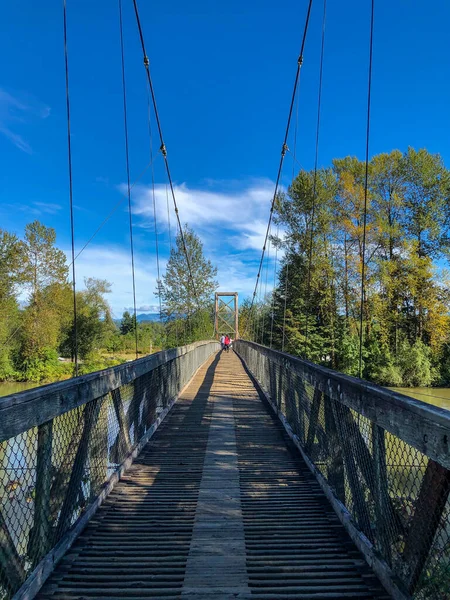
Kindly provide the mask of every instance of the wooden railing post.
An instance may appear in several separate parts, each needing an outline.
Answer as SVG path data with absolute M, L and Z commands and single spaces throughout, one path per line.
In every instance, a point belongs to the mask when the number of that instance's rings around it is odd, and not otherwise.
M 36 479 L 34 502 L 34 522 L 33 527 L 30 533 L 28 551 L 33 565 L 36 565 L 49 550 L 52 544 L 51 500 L 52 466 L 53 426 L 53 419 L 43 424 L 38 427 L 37 440 Z
M 345 505 L 345 478 L 344 467 L 343 450 L 338 435 L 334 416 L 331 404 L 333 401 L 324 394 L 325 427 L 327 443 L 330 463 L 329 462 L 328 480 L 335 493 L 336 497 Z
M 16 549 L 15 545 L 2 514 L 0 513 L 0 574 L 3 581 L 6 581 L 11 590 L 14 592 L 21 586 L 25 579 L 25 571 L 20 557 Z
M 81 437 L 73 464 L 71 475 L 59 517 L 55 541 L 58 541 L 70 526 L 72 515 L 77 503 L 87 458 L 88 454 L 91 433 L 97 421 L 103 398 L 99 398 L 84 406 L 84 423 L 83 432 Z
M 384 429 L 372 422 L 372 442 L 375 483 L 373 492 L 376 520 L 376 533 L 381 550 L 386 561 L 390 566 L 392 563 L 392 558 L 390 532 L 390 528 L 396 533 L 395 518 L 389 496 L 387 467 L 386 462 L 386 456 L 385 433 Z
M 308 431 L 305 450 L 308 455 L 312 450 L 317 429 L 320 407 L 322 399 L 322 392 L 317 388 L 315 388 L 314 391 L 310 414 Z
M 420 576 L 425 565 L 437 530 L 450 493 L 450 471 L 430 459 L 427 466 L 417 500 L 414 514 L 406 541 L 403 556 L 405 565 L 406 575 L 404 580 L 411 594 L 413 593 L 420 579 Z
M 340 444 L 343 450 L 343 457 L 346 469 L 349 485 L 351 490 L 353 503 L 358 523 L 361 529 L 368 538 L 372 540 L 370 516 L 365 500 L 365 496 L 358 473 L 354 458 L 354 436 L 352 435 L 350 419 L 351 415 L 350 411 L 337 402 L 332 400 L 331 404 Z
M 130 450 L 132 446 L 129 431 L 130 418 L 125 415 L 120 389 L 118 388 L 111 392 L 112 397 L 119 430 L 114 444 L 113 461 L 119 464 L 123 458 Z
M 90 501 L 93 501 L 98 494 L 107 477 L 108 459 L 108 403 L 105 398 L 101 405 L 97 423 L 94 426 L 94 438 L 89 448 L 90 480 Z

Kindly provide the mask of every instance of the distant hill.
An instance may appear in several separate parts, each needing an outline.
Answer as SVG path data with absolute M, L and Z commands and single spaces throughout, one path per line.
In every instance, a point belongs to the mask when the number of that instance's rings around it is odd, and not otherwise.
M 159 313 L 143 313 L 137 315 L 137 321 L 139 322 L 158 321 L 160 320 Z M 121 319 L 114 319 L 115 323 L 120 326 L 121 322 Z
M 159 321 L 161 316 L 157 313 L 144 313 L 142 314 L 138 314 L 137 316 L 137 320 L 138 322 L 149 321 Z

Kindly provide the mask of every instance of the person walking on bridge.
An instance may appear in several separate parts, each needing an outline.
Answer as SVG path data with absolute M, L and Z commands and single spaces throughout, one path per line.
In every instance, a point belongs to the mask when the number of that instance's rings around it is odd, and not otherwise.
M 225 335 L 224 346 L 224 348 L 228 353 L 231 342 L 230 338 L 227 333 L 226 337 Z
M 225 345 L 225 336 L 223 333 L 220 339 L 220 342 L 222 350 L 224 349 Z

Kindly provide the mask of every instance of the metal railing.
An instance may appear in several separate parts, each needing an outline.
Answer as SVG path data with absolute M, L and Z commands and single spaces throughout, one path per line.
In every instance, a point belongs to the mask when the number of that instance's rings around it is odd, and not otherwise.
M 197 369 L 220 347 L 217 342 L 207 341 L 165 351 L 122 365 L 84 376 L 0 398 L 0 600 L 31 595 L 37 590 L 111 489 L 123 470 L 127 468 L 169 410 L 181 390 L 189 381 Z
M 235 349 L 268 398 L 324 490 L 351 536 L 394 598 L 445 600 L 450 599 L 450 412 L 424 403 L 392 391 L 250 342 L 239 340 L 234 343 Z

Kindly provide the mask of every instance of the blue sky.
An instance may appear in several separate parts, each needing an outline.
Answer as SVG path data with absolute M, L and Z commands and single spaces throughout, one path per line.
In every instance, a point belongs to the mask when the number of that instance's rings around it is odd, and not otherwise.
M 273 189 L 308 0 L 227 2 L 140 0 L 140 10 L 163 129 L 182 219 L 192 225 L 204 242 L 206 254 L 219 268 L 220 289 L 247 295 L 252 291 Z M 62 9 L 62 1 L 19 0 L 3 5 L 0 23 L 0 53 L 3 58 L 0 79 L 0 227 L 22 234 L 25 223 L 35 218 L 56 228 L 60 247 L 69 250 L 69 229 Z M 450 21 L 450 3 L 443 0 L 376 1 L 371 154 L 411 145 L 439 152 L 450 167 L 450 57 L 447 28 Z M 68 19 L 76 244 L 79 250 L 122 195 L 125 176 L 118 15 L 117 1 L 68 0 Z M 322 117 L 319 163 L 327 166 L 332 158 L 350 154 L 363 158 L 364 147 L 370 0 L 328 1 Z M 132 305 L 127 213 L 125 201 L 76 262 L 79 285 L 87 275 L 104 278 L 114 283 L 110 301 L 116 316 Z M 149 162 L 146 82 L 131 0 L 123 0 L 128 92 L 131 171 L 132 182 Z M 294 168 L 313 166 L 322 2 L 315 1 L 300 82 L 297 163 L 287 154 L 282 182 L 287 186 Z M 133 191 L 138 306 L 146 311 L 156 304 L 154 293 L 156 272 L 149 169 Z M 159 155 L 154 164 L 162 265 L 169 254 L 164 165 Z M 155 134 L 154 151 L 159 147 Z

